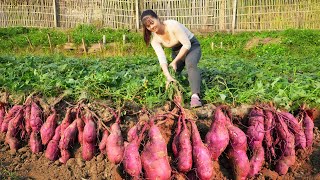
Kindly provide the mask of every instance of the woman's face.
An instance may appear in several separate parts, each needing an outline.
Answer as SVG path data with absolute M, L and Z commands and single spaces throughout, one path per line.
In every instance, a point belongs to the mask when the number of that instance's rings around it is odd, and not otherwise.
M 159 31 L 161 24 L 160 20 L 151 16 L 146 16 L 144 19 L 143 17 L 144 21 L 143 21 L 146 28 L 150 31 L 156 33 Z

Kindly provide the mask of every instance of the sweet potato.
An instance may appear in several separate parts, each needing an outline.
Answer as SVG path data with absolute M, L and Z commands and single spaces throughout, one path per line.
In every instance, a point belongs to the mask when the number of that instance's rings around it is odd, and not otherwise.
M 248 175 L 250 168 L 249 160 L 247 154 L 246 155 L 247 147 L 247 138 L 244 132 L 239 128 L 230 123 L 229 122 L 227 126 L 230 139 L 230 146 L 231 146 L 228 152 L 228 155 L 231 160 L 233 167 L 234 171 L 235 179 L 246 179 Z
M 72 113 L 71 110 L 72 110 L 71 108 L 67 108 L 65 116 L 61 123 L 61 134 L 63 134 L 64 130 L 71 124 L 72 120 L 72 115 L 71 117 Z
M 291 113 L 287 112 L 280 112 L 280 114 L 285 121 L 288 125 L 289 129 L 294 135 L 295 142 L 295 146 L 298 148 L 305 149 L 306 147 L 306 138 L 304 132 L 302 128 L 302 123 L 301 125 L 298 121 Z
M 280 139 L 281 139 L 283 143 L 281 145 L 282 154 L 276 165 L 276 166 L 275 170 L 280 174 L 278 175 L 282 175 L 286 174 L 290 166 L 292 166 L 295 162 L 295 139 L 294 135 L 290 132 L 287 125 L 283 119 L 282 118 L 281 114 L 279 115 L 277 115 L 276 122 L 276 129 Z
M 31 105 L 29 104 L 30 105 L 26 105 L 24 111 L 25 128 L 26 131 L 29 136 L 30 136 L 30 135 L 32 131 L 31 125 L 30 125 L 31 109 Z
M 250 169 L 248 174 L 248 178 L 254 177 L 257 173 L 258 174 L 262 167 L 265 161 L 264 155 L 265 155 L 264 149 L 263 146 L 259 146 L 259 144 L 257 147 L 253 147 L 253 154 L 250 160 Z
M 42 111 L 38 105 L 34 102 L 32 102 L 31 107 L 30 121 L 30 125 L 32 129 L 33 132 L 38 133 L 40 130 L 43 123 L 41 117 L 42 119 Z
M 192 152 L 191 135 L 186 124 L 186 119 L 185 121 L 184 115 L 182 119 L 183 123 L 183 129 L 180 134 L 178 140 L 178 161 L 177 166 L 179 171 L 183 173 L 185 173 L 191 170 L 192 166 Z
M 5 116 L 3 121 L 1 125 L 1 132 L 3 133 L 7 132 L 8 128 L 9 122 L 10 121 L 14 118 L 15 114 L 22 109 L 22 106 L 20 105 L 14 105 Z
M 264 115 L 263 110 L 257 107 L 256 107 L 251 110 L 251 111 L 249 115 L 249 120 L 248 122 L 249 126 L 247 132 L 248 139 L 250 148 L 253 153 L 252 157 L 250 159 L 250 170 L 248 174 L 248 178 L 254 177 L 260 171 L 265 159 L 264 157 L 265 153 L 262 144 L 264 137 L 265 133 L 264 126 Z
M 245 133 L 239 128 L 230 123 L 230 124 L 227 125 L 227 127 L 230 139 L 230 145 L 231 145 L 233 149 L 247 151 L 247 137 Z
M 5 113 L 5 107 L 4 103 L 0 102 L 0 128 L 1 130 L 1 126 L 5 116 L 6 111 Z
M 16 151 L 19 145 L 19 140 L 18 142 L 17 136 L 18 132 L 22 130 L 20 125 L 22 124 L 23 118 L 23 109 L 19 109 L 21 110 L 17 111 L 13 118 L 9 122 L 7 131 L 5 139 L 5 141 L 8 145 L 9 144 L 11 151 Z
M 131 127 L 127 133 L 127 141 L 130 142 L 134 139 L 138 138 L 138 131 L 140 130 L 141 126 L 139 122 L 136 124 L 132 127 Z
M 55 110 L 53 108 L 52 113 L 47 119 L 40 129 L 40 134 L 42 142 L 43 146 L 44 145 L 48 144 L 50 140 L 51 140 L 55 133 L 55 131 L 57 124 L 57 114 Z
M 99 144 L 99 149 L 102 154 L 107 154 L 106 149 L 107 141 L 107 137 L 108 139 L 109 134 L 108 130 L 104 130 L 103 133 L 102 138 Z
M 175 134 L 173 138 L 172 145 L 172 150 L 175 157 L 178 157 L 179 141 L 179 137 L 181 130 L 181 120 L 182 116 L 180 115 L 178 119 L 177 126 L 176 131 L 175 129 Z
M 38 153 L 42 151 L 42 147 L 41 140 L 39 134 L 34 131 L 33 130 L 30 136 L 29 143 L 30 148 L 33 153 Z
M 133 179 L 139 179 L 140 176 L 142 172 L 142 166 L 141 157 L 139 153 L 139 147 L 142 140 L 144 136 L 144 132 L 145 132 L 147 126 L 145 125 L 140 133 L 140 135 L 139 137 L 137 133 L 130 133 L 134 136 L 131 136 L 133 139 L 132 138 L 130 142 L 125 142 L 124 145 L 125 148 L 124 153 L 123 161 L 122 161 L 124 169 Z M 140 125 L 139 126 L 139 123 L 132 128 L 134 128 L 138 130 Z
M 97 135 L 97 131 L 95 122 L 93 120 L 91 115 L 89 114 L 88 113 L 85 119 L 85 124 L 83 132 L 83 141 L 90 143 L 94 143 L 94 144 L 96 143 Z
M 304 132 L 306 137 L 306 147 L 308 148 L 312 147 L 313 141 L 313 133 L 314 123 L 313 121 L 308 114 L 308 113 L 305 112 L 304 114 L 303 123 Z
M 94 157 L 96 149 L 96 147 L 97 131 L 96 126 L 92 118 L 91 114 L 88 113 L 85 119 L 85 124 L 83 132 L 82 143 L 82 158 L 87 161 L 92 159 Z
M 228 131 L 226 125 L 226 121 L 227 121 L 226 117 L 222 111 L 222 107 L 220 106 L 216 108 L 214 116 L 214 120 L 211 125 L 210 129 L 206 135 L 205 140 L 205 141 L 208 146 L 209 151 L 213 160 L 217 161 L 222 152 L 224 151 L 229 143 L 229 136 Z
M 77 114 L 77 117 L 75 121 L 77 122 L 78 136 L 78 141 L 82 146 L 83 140 L 83 133 L 85 124 L 82 118 L 80 118 Z
M 248 123 L 249 125 L 246 135 L 247 133 L 248 139 L 248 143 L 250 148 L 253 149 L 254 146 L 258 147 L 262 146 L 262 144 L 265 132 L 264 127 L 264 117 L 263 110 L 259 108 L 253 108 L 250 113 L 249 115 L 249 119 Z
M 83 141 L 82 148 L 82 152 L 81 152 L 82 157 L 85 161 L 89 161 L 90 160 L 94 157 L 96 149 L 95 144 L 94 144 L 90 142 Z
M 265 116 L 264 128 L 265 132 L 264 141 L 266 145 L 267 151 L 267 157 L 271 162 L 271 157 L 275 158 L 276 156 L 274 148 L 272 133 L 273 132 L 272 130 L 275 125 L 274 117 L 273 113 L 269 110 L 265 110 L 264 112 Z
M 192 132 L 192 148 L 193 146 L 192 152 L 193 160 L 197 175 L 201 180 L 208 180 L 212 178 L 214 174 L 213 169 L 213 162 L 212 162 L 210 153 L 208 149 L 204 144 L 201 139 L 200 134 L 196 125 L 193 121 L 189 121 L 191 122 Z
M 71 155 L 69 151 L 65 149 L 62 149 L 61 152 L 61 157 L 59 158 L 59 162 L 63 163 L 64 164 L 70 159 Z
M 53 137 L 49 142 L 46 149 L 45 154 L 45 158 L 46 156 L 49 160 L 54 161 L 59 158 L 58 157 L 60 152 L 59 146 L 58 148 L 60 137 L 61 137 L 60 133 L 61 131 L 61 127 L 60 125 L 55 129 L 55 133 Z
M 245 180 L 250 170 L 250 164 L 247 156 L 246 151 L 242 150 L 243 149 L 236 150 L 236 149 L 231 147 L 228 152 L 228 156 L 231 160 L 231 163 L 233 167 L 235 178 L 233 179 L 240 180 Z
M 169 162 L 167 151 L 167 145 L 165 140 L 161 134 L 161 133 L 158 127 L 154 124 L 152 119 L 151 118 L 150 124 L 150 128 L 148 132 L 148 135 L 149 139 L 144 148 L 141 154 L 141 158 L 142 166 L 144 170 L 146 179 L 154 179 L 165 180 L 170 179 L 171 175 L 171 168 Z
M 78 122 L 74 121 L 63 131 L 65 132 L 61 133 L 61 138 L 59 142 L 59 148 L 62 149 L 68 149 L 72 143 L 74 143 L 76 139 L 77 135 L 77 123 Z M 62 126 L 61 127 L 62 129 Z
M 117 164 L 121 162 L 123 158 L 124 148 L 124 141 L 122 135 L 122 133 L 120 127 L 120 116 L 116 115 L 114 111 L 110 110 L 114 115 L 116 118 L 115 124 L 114 122 L 111 127 L 110 133 L 107 139 L 106 152 L 107 150 L 107 156 L 110 162 Z
M 16 152 L 18 150 L 19 146 L 19 142 L 17 138 L 9 135 L 6 135 L 5 140 L 5 142 L 9 145 L 10 149 L 12 152 Z

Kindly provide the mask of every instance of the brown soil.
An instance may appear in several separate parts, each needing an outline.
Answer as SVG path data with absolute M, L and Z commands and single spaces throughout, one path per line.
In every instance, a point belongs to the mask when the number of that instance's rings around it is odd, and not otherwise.
M 267 37 L 269 38 L 263 38 L 255 37 L 253 38 L 249 41 L 247 43 L 245 47 L 245 50 L 249 50 L 261 44 L 263 45 L 270 44 L 276 44 L 280 42 L 280 39 L 278 38 L 273 38 Z
M 83 180 L 88 179 L 131 179 L 125 173 L 121 165 L 117 166 L 111 164 L 103 154 L 97 153 L 95 157 L 90 161 L 83 161 L 81 157 L 81 148 L 78 144 L 73 147 L 72 158 L 65 164 L 60 164 L 58 160 L 54 162 L 49 161 L 44 155 L 44 153 L 32 154 L 30 149 L 26 142 L 22 146 L 16 153 L 10 152 L 9 146 L 4 143 L 4 135 L 1 133 L 0 142 L 0 179 L 37 179 L 41 180 L 50 179 L 79 179 Z M 315 122 L 316 126 L 314 132 L 314 143 L 313 148 L 310 152 L 301 151 L 297 151 L 297 161 L 293 167 L 289 171 L 285 176 L 279 176 L 274 170 L 274 164 L 270 164 L 266 163 L 260 173 L 255 179 L 320 179 L 320 144 L 319 117 Z M 198 117 L 197 123 L 202 139 L 210 127 L 214 105 L 207 105 L 192 111 L 187 110 L 188 116 Z M 232 169 L 227 157 L 224 153 L 220 158 L 218 162 L 214 162 L 214 167 L 216 174 L 215 179 L 233 179 Z M 173 120 L 163 122 L 159 121 L 159 126 L 163 135 L 169 144 L 171 143 L 173 136 L 175 125 Z M 137 120 L 137 116 L 128 116 L 123 117 L 123 122 L 121 127 L 125 134 L 127 129 L 133 125 Z M 247 106 L 233 110 L 232 112 L 243 117 L 246 112 Z M 173 171 L 172 175 L 173 179 L 185 179 L 186 176 Z M 170 159 L 174 170 L 173 158 L 170 145 L 168 145 Z M 167 110 L 163 108 L 156 111 L 159 112 Z M 192 177 L 192 171 L 188 176 Z M 142 119 L 147 117 L 139 117 Z

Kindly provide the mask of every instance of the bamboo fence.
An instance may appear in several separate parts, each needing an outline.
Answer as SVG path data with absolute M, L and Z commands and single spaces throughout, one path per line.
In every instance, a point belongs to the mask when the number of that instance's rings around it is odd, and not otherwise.
M 144 9 L 152 9 L 158 13 L 161 19 L 175 19 L 194 30 L 205 31 L 249 31 L 278 30 L 290 28 L 311 29 L 320 29 L 320 0 L 81 0 L 0 0 L 0 27 L 12 27 L 16 26 L 35 27 L 50 27 L 73 28 L 80 24 L 93 24 L 98 26 L 119 29 L 137 29 L 141 28 L 139 16 Z

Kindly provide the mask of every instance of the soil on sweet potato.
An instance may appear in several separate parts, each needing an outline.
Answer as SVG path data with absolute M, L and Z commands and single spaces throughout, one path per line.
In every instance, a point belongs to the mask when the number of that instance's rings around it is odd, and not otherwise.
M 71 157 L 66 164 L 61 164 L 58 160 L 54 162 L 47 160 L 43 152 L 36 154 L 32 154 L 27 142 L 21 142 L 21 146 L 16 153 L 11 152 L 8 145 L 4 143 L 4 135 L 0 134 L 0 179 L 33 179 L 37 180 L 56 179 L 87 179 L 98 180 L 106 179 L 110 180 L 127 179 L 131 179 L 123 170 L 122 165 L 113 165 L 107 160 L 106 156 L 98 152 L 92 160 L 88 161 L 83 161 L 81 157 L 81 148 L 79 144 L 75 144 L 72 148 Z M 270 164 L 266 163 L 260 173 L 255 179 L 320 179 L 320 133 L 319 129 L 320 121 L 319 117 L 315 120 L 314 139 L 313 150 L 306 152 L 301 150 L 296 152 L 297 160 L 295 164 L 286 175 L 280 176 L 274 171 L 274 164 Z M 213 105 L 208 105 L 192 110 L 187 110 L 188 115 L 196 119 L 197 125 L 203 139 L 211 124 L 214 107 Z M 168 143 L 169 159 L 173 168 L 172 175 L 172 179 L 186 179 L 186 176 L 178 173 L 174 170 L 174 159 L 171 150 L 171 142 L 174 135 L 175 121 L 171 120 L 159 123 L 159 126 L 162 134 Z M 233 179 L 233 171 L 226 154 L 222 154 L 218 162 L 214 162 L 215 179 Z M 137 118 L 125 117 L 121 126 L 124 134 L 137 120 Z M 242 117 L 246 114 L 245 108 L 239 108 L 232 111 L 236 115 Z M 190 172 L 187 177 L 191 177 L 194 172 Z M 162 112 L 161 108 L 158 112 Z M 142 144 L 147 143 L 142 141 Z

